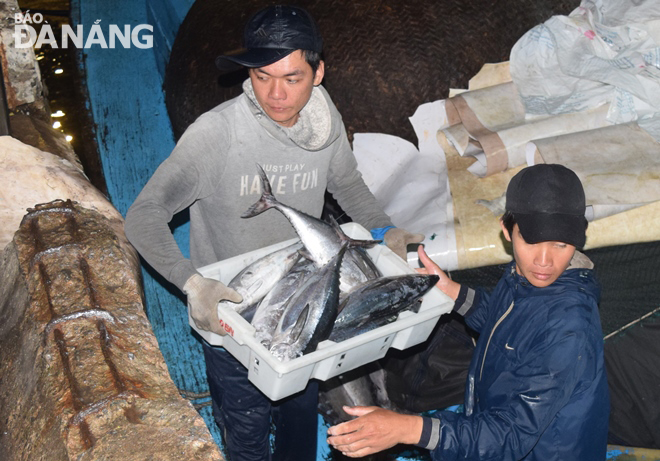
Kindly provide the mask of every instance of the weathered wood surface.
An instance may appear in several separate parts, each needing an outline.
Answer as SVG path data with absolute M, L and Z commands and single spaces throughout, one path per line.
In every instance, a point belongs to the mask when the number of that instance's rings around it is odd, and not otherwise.
M 0 349 L 3 357 L 0 367 L 0 458 L 6 460 L 161 460 L 219 460 L 223 459 L 201 417 L 179 393 L 171 379 L 143 309 L 139 276 L 135 259 L 104 216 L 67 200 L 34 206 L 24 218 L 14 240 L 4 250 L 0 264 Z

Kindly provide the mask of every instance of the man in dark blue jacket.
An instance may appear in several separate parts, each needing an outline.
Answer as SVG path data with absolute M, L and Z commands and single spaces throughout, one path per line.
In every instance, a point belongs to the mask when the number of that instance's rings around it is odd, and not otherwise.
M 507 189 L 506 212 L 501 221 L 504 236 L 513 246 L 514 259 L 492 293 L 467 288 L 453 281 L 419 249 L 420 259 L 426 268 L 421 271 L 441 275 L 437 286 L 455 301 L 454 310 L 465 317 L 467 324 L 480 334 L 470 367 L 466 384 L 464 413 L 438 412 L 432 417 L 399 414 L 374 407 L 346 408 L 347 412 L 360 418 L 330 428 L 328 442 L 347 456 L 358 457 L 386 449 L 398 443 L 407 443 L 430 449 L 433 460 L 458 460 L 600 461 L 606 458 L 609 400 L 603 355 L 603 338 L 597 305 L 600 291 L 593 274 L 591 261 L 575 249 L 583 247 L 586 239 L 585 196 L 580 181 L 574 172 L 560 165 L 543 164 L 526 168 L 513 177 Z

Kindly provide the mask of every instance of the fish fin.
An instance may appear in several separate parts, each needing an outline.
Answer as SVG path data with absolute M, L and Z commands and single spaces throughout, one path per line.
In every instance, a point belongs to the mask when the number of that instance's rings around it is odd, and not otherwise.
M 330 223 L 342 242 L 348 242 L 349 247 L 357 247 L 370 248 L 377 244 L 381 244 L 382 240 L 357 240 L 351 238 L 345 234 L 336 220 L 331 214 L 329 217 Z
M 351 247 L 351 242 L 349 241 L 343 241 L 337 257 L 340 262 L 343 257 L 348 248 Z
M 303 330 L 305 324 L 306 324 L 309 313 L 309 304 L 307 304 L 301 313 L 295 324 L 292 328 L 290 333 L 291 343 L 296 342 L 300 336 Z
M 304 249 L 300 249 L 298 252 L 301 256 L 308 260 L 313 261 L 313 257 L 308 251 L 306 248 L 302 248 Z
M 262 189 L 262 194 L 259 200 L 241 215 L 241 218 L 248 218 L 253 217 L 273 207 L 278 203 L 276 199 L 273 195 L 271 186 L 267 176 L 262 167 L 258 163 L 257 166 L 261 181 Z
M 262 167 L 258 163 L 256 164 L 262 183 L 263 193 L 265 193 L 269 195 L 273 195 L 272 193 L 272 189 L 270 183 L 266 174 Z

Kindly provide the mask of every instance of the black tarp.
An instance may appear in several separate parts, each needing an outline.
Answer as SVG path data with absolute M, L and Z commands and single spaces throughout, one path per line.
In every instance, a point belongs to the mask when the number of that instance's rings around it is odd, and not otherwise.
M 660 448 L 660 309 L 655 312 L 605 340 L 605 357 L 610 393 L 611 410 L 609 430 L 609 442 L 614 444 L 650 448 Z

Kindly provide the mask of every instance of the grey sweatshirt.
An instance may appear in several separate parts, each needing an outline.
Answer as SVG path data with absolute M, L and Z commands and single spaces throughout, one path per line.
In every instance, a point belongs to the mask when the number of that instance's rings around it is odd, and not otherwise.
M 283 203 L 316 217 L 321 215 L 326 187 L 346 213 L 356 222 L 368 229 L 393 225 L 364 183 L 348 141 L 341 117 L 326 91 L 321 87 L 315 87 L 296 124 L 289 129 L 278 125 L 263 112 L 256 100 L 249 80 L 246 80 L 243 94 L 201 115 L 184 133 L 171 154 L 158 168 L 127 212 L 125 223 L 125 234 L 145 260 L 164 277 L 181 289 L 190 276 L 196 273 L 196 269 L 221 260 L 295 237 L 295 231 L 283 215 L 274 209 L 244 220 L 239 216 L 261 197 L 261 188 L 256 164 L 261 164 L 268 176 L 275 196 Z M 190 206 L 190 260 L 185 258 L 175 241 L 168 226 L 172 216 Z

